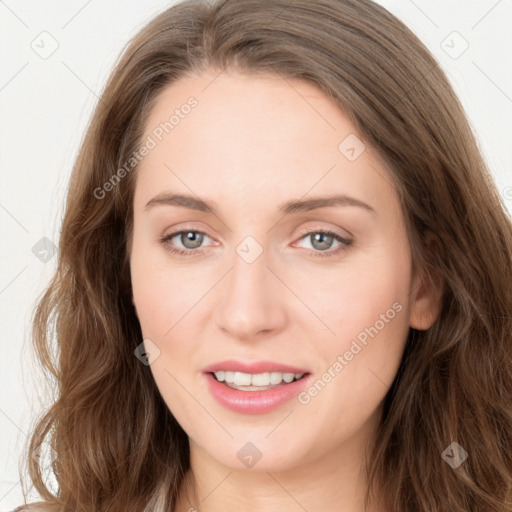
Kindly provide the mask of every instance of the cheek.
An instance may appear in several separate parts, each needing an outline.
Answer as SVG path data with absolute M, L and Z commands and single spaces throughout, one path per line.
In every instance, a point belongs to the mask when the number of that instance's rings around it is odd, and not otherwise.
M 309 329 L 319 333 L 325 333 L 326 346 L 341 348 L 351 339 L 357 336 L 360 332 L 378 322 L 382 314 L 393 319 L 386 325 L 386 331 L 397 330 L 404 333 L 404 324 L 408 326 L 407 309 L 410 281 L 410 259 L 407 253 L 407 245 L 402 242 L 390 243 L 383 241 L 346 258 L 337 268 L 318 267 L 316 272 L 306 271 L 294 276 L 290 274 L 288 279 L 294 282 L 294 290 L 315 315 L 304 315 L 304 322 L 308 321 Z M 402 309 L 398 315 L 396 309 Z
M 204 277 L 192 272 L 185 266 L 176 265 L 170 266 L 163 250 L 147 248 L 134 244 L 131 260 L 131 273 L 133 296 L 142 330 L 145 337 L 161 339 L 169 335 L 169 331 L 179 320 L 185 316 L 195 302 L 204 294 L 205 282 Z
M 313 348 L 320 356 L 323 367 L 316 370 L 321 374 L 330 369 L 337 376 L 334 388 L 341 387 L 331 399 L 349 400 L 370 397 L 372 389 L 376 392 L 391 384 L 399 364 L 409 330 L 408 311 L 408 298 L 410 282 L 410 260 L 407 255 L 407 246 L 393 251 L 394 244 L 383 244 L 375 246 L 352 265 L 348 264 L 337 272 L 326 273 L 324 278 L 315 279 L 316 286 L 310 289 L 307 296 L 305 287 L 300 293 L 307 297 L 308 304 L 317 317 L 309 321 L 309 329 L 313 330 L 313 321 L 321 327 L 315 326 L 316 335 Z M 332 368 L 338 360 L 338 355 L 343 358 L 342 367 Z M 322 319 L 324 330 L 317 318 Z M 345 391 L 350 388 L 350 397 Z
M 322 390 L 318 397 L 304 396 L 304 403 L 311 399 L 312 413 L 321 415 L 327 404 L 339 410 L 358 411 L 344 417 L 340 422 L 357 421 L 370 415 L 382 400 L 393 382 L 400 363 L 409 330 L 408 311 L 408 293 L 410 282 L 410 261 L 405 248 L 400 255 L 383 245 L 381 250 L 370 255 L 341 276 L 330 281 L 324 298 L 318 297 L 319 314 L 337 335 L 323 336 L 323 342 L 317 349 L 321 354 L 324 366 L 317 371 L 321 376 L 317 388 Z M 340 426 L 337 421 L 333 422 L 333 432 Z
M 161 395 L 170 411 L 182 421 L 187 418 L 195 418 L 198 412 L 194 402 L 184 390 L 183 386 L 190 387 L 187 383 L 190 378 L 187 372 L 194 359 L 194 343 L 189 342 L 194 338 L 192 330 L 193 323 L 188 322 L 191 318 L 189 311 L 199 297 L 193 291 L 200 283 L 190 283 L 190 274 L 178 267 L 170 269 L 168 264 L 164 265 L 158 252 L 134 244 L 131 259 L 131 270 L 133 294 L 144 339 L 150 339 L 159 349 L 158 357 L 152 361 L 149 367 Z M 195 426 L 186 424 L 189 429 Z
M 200 301 L 211 286 L 210 281 L 206 276 L 191 272 L 187 265 L 170 265 L 165 251 L 152 249 L 149 245 L 143 246 L 134 244 L 131 261 L 131 269 L 133 294 L 144 339 L 150 339 L 159 349 L 159 356 L 151 363 L 150 368 L 159 389 L 168 406 L 173 412 L 193 407 L 187 394 L 182 394 L 183 390 L 179 383 L 184 384 L 192 379 L 191 368 L 198 368 L 201 364 L 196 360 L 199 336 L 198 327 L 204 323 L 197 320 L 197 314 L 201 307 Z

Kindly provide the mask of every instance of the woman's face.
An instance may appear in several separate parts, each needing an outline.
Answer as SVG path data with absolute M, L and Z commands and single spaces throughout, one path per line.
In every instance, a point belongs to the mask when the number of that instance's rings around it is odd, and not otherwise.
M 389 173 L 366 145 L 347 116 L 311 83 L 274 77 L 212 72 L 179 81 L 163 90 L 145 126 L 143 155 L 136 182 L 131 267 L 133 300 L 142 329 L 152 373 L 164 401 L 198 450 L 225 466 L 269 471 L 284 470 L 360 446 L 379 416 L 380 407 L 398 369 L 409 327 L 429 328 L 436 314 L 420 281 L 411 273 L 411 254 L 399 201 Z

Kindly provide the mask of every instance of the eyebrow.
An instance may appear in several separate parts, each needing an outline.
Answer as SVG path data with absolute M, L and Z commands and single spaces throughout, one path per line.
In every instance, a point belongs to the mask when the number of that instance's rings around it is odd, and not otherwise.
M 374 208 L 358 199 L 343 194 L 320 197 L 315 197 L 305 200 L 293 200 L 280 204 L 278 209 L 282 214 L 287 215 L 294 213 L 309 211 L 325 207 L 346 206 L 353 206 L 362 208 L 376 215 L 377 213 Z M 144 210 L 148 210 L 153 207 L 160 205 L 166 205 L 175 206 L 204 212 L 208 212 L 217 215 L 218 209 L 215 203 L 211 201 L 206 201 L 190 195 L 170 193 L 165 193 L 157 195 L 153 198 L 145 205 Z

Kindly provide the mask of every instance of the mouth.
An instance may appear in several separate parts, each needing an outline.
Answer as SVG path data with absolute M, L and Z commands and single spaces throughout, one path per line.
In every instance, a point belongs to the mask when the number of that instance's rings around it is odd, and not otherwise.
M 270 372 L 251 374 L 240 372 L 217 370 L 218 371 L 205 373 L 207 388 L 215 400 L 222 406 L 234 412 L 245 414 L 258 414 L 269 413 L 283 405 L 291 400 L 304 390 L 314 376 L 308 372 L 297 374 L 292 373 Z M 250 377 L 250 384 L 237 384 L 237 382 L 249 382 Z M 228 380 L 233 380 L 233 382 L 226 381 L 226 373 Z M 260 385 L 253 385 L 253 378 L 255 383 Z
M 260 414 L 269 413 L 293 399 L 313 380 L 313 374 L 305 368 L 271 361 L 255 361 L 225 360 L 210 365 L 203 369 L 206 386 L 213 398 L 222 406 L 232 411 L 243 414 Z
M 222 383 L 229 388 L 241 391 L 263 391 L 275 388 L 279 386 L 290 384 L 303 378 L 307 373 L 274 372 L 267 372 L 254 374 L 235 371 L 220 370 L 210 373 L 216 381 Z

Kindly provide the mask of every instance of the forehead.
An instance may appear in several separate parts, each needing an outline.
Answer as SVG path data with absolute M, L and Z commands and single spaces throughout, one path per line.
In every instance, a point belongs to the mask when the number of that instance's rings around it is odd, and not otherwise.
M 166 137 L 169 143 L 180 143 L 194 135 L 197 143 L 206 145 L 212 141 L 216 145 L 233 141 L 244 143 L 246 149 L 257 153 L 256 143 L 265 143 L 267 147 L 276 146 L 286 148 L 286 144 L 301 141 L 316 146 L 320 143 L 326 148 L 337 151 L 337 141 L 342 134 L 354 132 L 354 127 L 338 106 L 313 84 L 305 81 L 272 75 L 253 75 L 231 72 L 221 72 L 218 76 L 209 72 L 202 75 L 189 76 L 181 79 L 166 88 L 159 96 L 145 125 L 145 132 L 149 134 L 155 128 L 168 121 L 175 111 L 180 111 L 192 96 L 198 104 L 186 114 L 173 121 L 172 136 Z
M 169 189 L 210 197 L 215 196 L 221 202 L 233 203 L 238 197 L 239 207 L 261 204 L 264 199 L 281 204 L 284 198 L 301 197 L 310 192 L 314 195 L 336 192 L 364 196 L 367 202 L 378 202 L 382 187 L 390 189 L 391 179 L 369 147 L 365 148 L 348 116 L 315 85 L 305 81 L 272 75 L 253 75 L 230 72 L 200 74 L 183 78 L 164 89 L 155 103 L 144 127 L 144 140 L 151 136 L 156 146 L 143 158 L 138 171 L 136 194 L 143 200 Z M 357 153 L 362 152 L 358 158 L 347 158 L 346 148 L 353 145 Z

